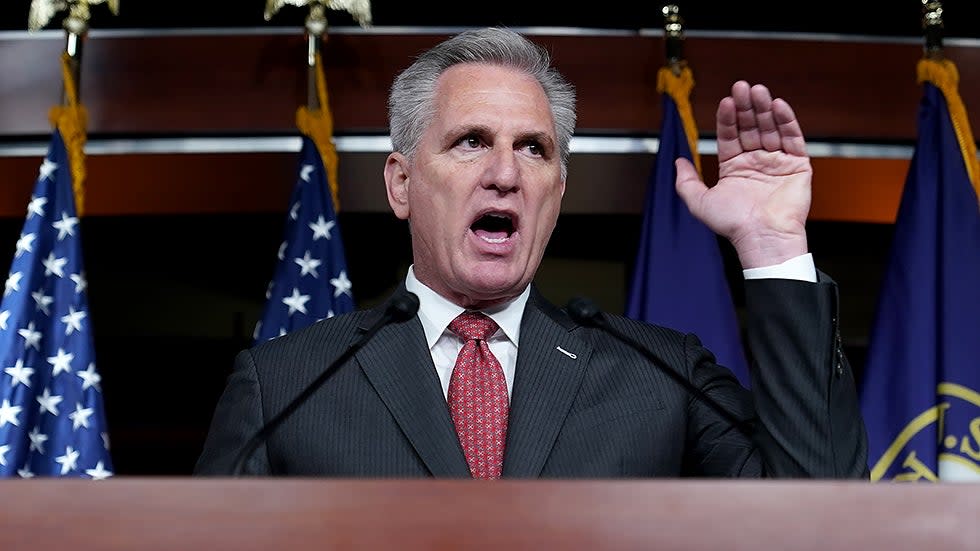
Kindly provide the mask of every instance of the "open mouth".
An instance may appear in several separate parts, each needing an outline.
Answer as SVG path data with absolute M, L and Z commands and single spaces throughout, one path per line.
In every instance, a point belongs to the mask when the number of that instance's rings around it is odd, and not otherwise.
M 516 225 L 514 216 L 508 213 L 495 211 L 482 214 L 471 224 L 470 229 L 476 235 L 485 241 L 492 243 L 502 243 L 512 236 L 516 230 Z

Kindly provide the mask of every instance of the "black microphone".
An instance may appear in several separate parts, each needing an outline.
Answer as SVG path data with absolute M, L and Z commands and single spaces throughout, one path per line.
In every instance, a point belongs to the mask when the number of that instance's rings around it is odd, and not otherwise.
M 372 339 L 379 330 L 387 324 L 407 321 L 415 316 L 419 308 L 419 299 L 414 293 L 403 290 L 390 299 L 382 316 L 338 357 L 313 381 L 278 414 L 268 422 L 249 440 L 236 457 L 232 470 L 232 476 L 239 477 L 245 463 L 262 443 L 293 413 L 302 405 L 345 363 L 359 350 Z
M 576 297 L 568 302 L 566 309 L 572 318 L 581 325 L 600 329 L 643 354 L 650 362 L 697 398 L 706 404 L 719 415 L 756 444 L 758 444 L 758 435 L 754 428 L 745 421 L 736 417 L 710 396 L 692 383 L 685 377 L 643 344 L 611 326 L 602 312 L 594 302 L 586 298 Z

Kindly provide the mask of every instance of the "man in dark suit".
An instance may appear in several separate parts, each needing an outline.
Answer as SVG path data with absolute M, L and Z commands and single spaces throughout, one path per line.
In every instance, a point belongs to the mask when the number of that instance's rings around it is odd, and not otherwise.
M 394 81 L 388 106 L 393 147 L 384 171 L 388 200 L 397 217 L 409 220 L 414 259 L 403 286 L 421 299 L 418 315 L 405 322 L 388 324 L 251 455 L 242 472 L 257 475 L 384 477 L 627 477 L 728 476 L 867 477 L 866 442 L 851 370 L 839 346 L 836 285 L 814 268 L 805 235 L 812 172 L 799 125 L 790 106 L 761 86 L 738 82 L 717 108 L 720 180 L 708 189 L 690 163 L 679 158 L 677 189 L 695 216 L 733 243 L 745 271 L 749 346 L 753 360 L 751 393 L 692 336 L 613 315 L 610 325 L 647 345 L 665 364 L 752 427 L 751 437 L 670 378 L 641 353 L 598 329 L 582 327 L 540 295 L 532 282 L 559 214 L 575 117 L 575 90 L 551 66 L 546 52 L 512 31 L 494 28 L 463 32 L 422 55 Z M 324 320 L 241 353 L 218 406 L 196 473 L 227 475 L 244 443 L 279 412 L 382 315 L 384 306 Z

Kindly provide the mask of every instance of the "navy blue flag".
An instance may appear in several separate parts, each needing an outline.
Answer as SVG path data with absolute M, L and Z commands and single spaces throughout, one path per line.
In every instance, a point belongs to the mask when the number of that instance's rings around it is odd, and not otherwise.
M 927 80 L 919 109 L 918 138 L 897 215 L 890 257 L 881 287 L 862 386 L 862 406 L 869 437 L 872 480 L 923 481 L 954 480 L 980 480 L 980 270 L 980 205 L 964 159 L 976 156 L 976 149 L 966 155 L 954 127 L 948 95 Z
M 628 295 L 625 316 L 696 334 L 716 356 L 719 363 L 731 369 L 744 386 L 749 386 L 749 376 L 738 323 L 716 235 L 700 221 L 695 219 L 675 190 L 676 171 L 673 160 L 681 156 L 694 161 L 681 114 L 673 98 L 665 92 L 662 96 L 663 118 L 659 146 L 646 194 L 640 242 Z
M 86 283 L 69 159 L 60 132 L 54 130 L 48 154 L 42 163 L 0 302 L 0 352 L 3 361 L 0 377 L 0 472 L 4 476 L 59 476 L 101 479 L 113 475 L 99 376 L 96 370 L 94 348 L 86 294 Z
M 310 325 L 316 321 L 353 310 L 354 305 L 341 236 L 328 185 L 327 177 L 321 157 L 313 141 L 304 135 L 297 180 L 290 202 L 290 207 L 285 226 L 284 239 L 278 251 L 278 263 L 267 293 L 264 311 L 253 336 L 258 343 Z

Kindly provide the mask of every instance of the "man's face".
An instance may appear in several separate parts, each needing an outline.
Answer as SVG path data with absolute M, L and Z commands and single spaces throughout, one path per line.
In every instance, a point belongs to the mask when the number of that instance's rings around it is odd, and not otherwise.
M 389 156 L 385 171 L 389 202 L 397 217 L 409 220 L 412 234 L 414 270 L 420 281 L 459 305 L 476 308 L 508 300 L 520 294 L 534 277 L 557 219 L 564 190 L 555 127 L 547 99 L 538 82 L 520 71 L 486 64 L 461 64 L 444 71 L 438 82 L 435 117 L 431 120 L 411 160 L 396 152 Z

